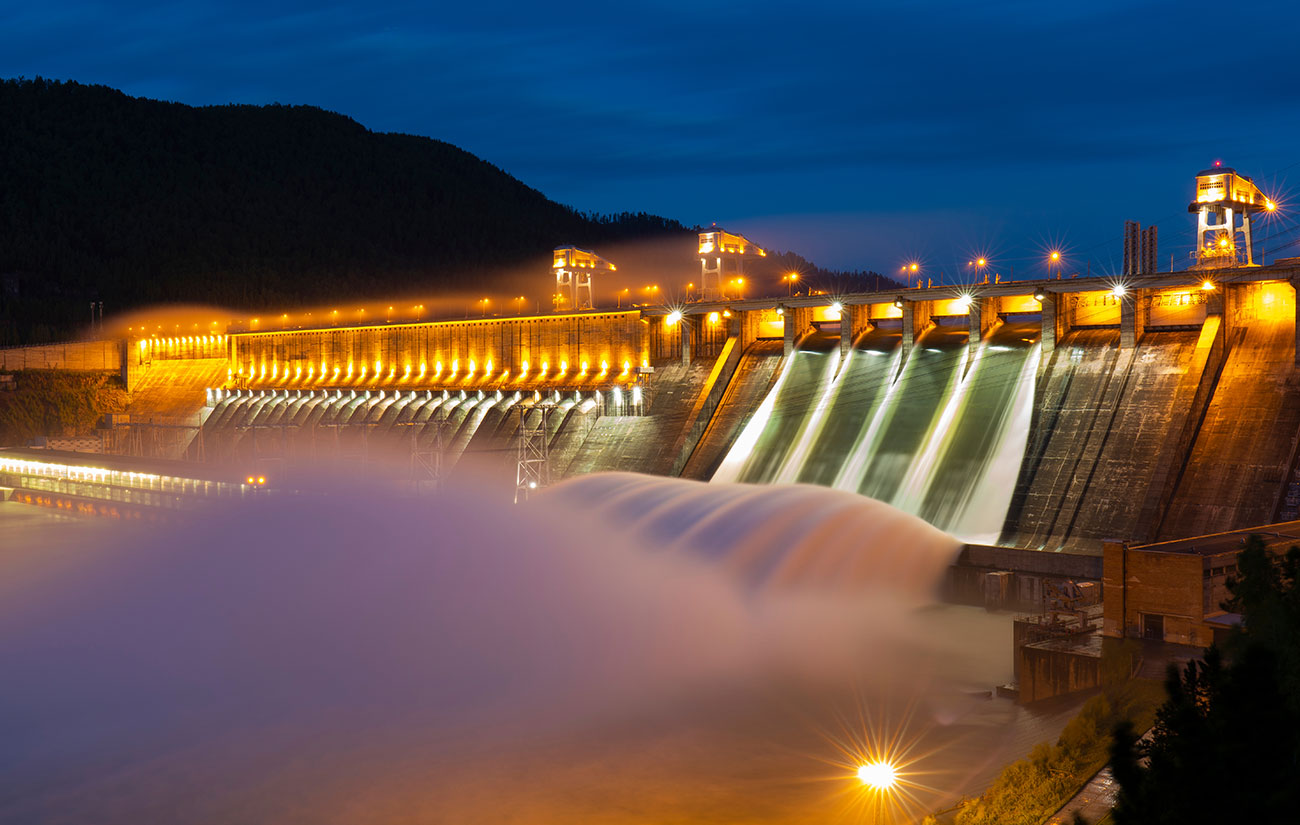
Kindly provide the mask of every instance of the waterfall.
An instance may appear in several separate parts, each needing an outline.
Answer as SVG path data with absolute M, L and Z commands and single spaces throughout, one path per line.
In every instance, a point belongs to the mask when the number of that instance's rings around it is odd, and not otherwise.
M 1012 495 L 1032 416 L 1039 353 L 1036 324 L 1001 324 L 975 349 L 967 345 L 965 331 L 935 326 L 920 338 L 898 375 L 897 336 L 877 339 L 870 347 L 854 350 L 835 375 L 833 363 L 816 373 L 806 367 L 817 353 L 799 353 L 762 404 L 729 453 L 715 479 L 782 483 L 808 481 L 876 498 L 965 539 L 995 542 Z

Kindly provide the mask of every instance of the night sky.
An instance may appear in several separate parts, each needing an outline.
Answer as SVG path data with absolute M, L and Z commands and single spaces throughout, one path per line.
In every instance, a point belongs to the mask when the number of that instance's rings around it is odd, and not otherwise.
M 131 94 L 201 105 L 233 102 L 310 104 L 351 116 L 370 129 L 427 135 L 461 146 L 562 202 L 585 211 L 649 211 L 693 224 L 721 223 L 769 247 L 795 250 L 824 266 L 892 272 L 913 255 L 950 278 L 978 253 L 1018 279 L 1042 274 L 1045 249 L 1057 243 L 1067 250 L 1067 270 L 1116 271 L 1124 219 L 1160 224 L 1161 266 L 1184 268 L 1191 243 L 1193 174 L 1217 159 L 1255 177 L 1271 193 L 1300 207 L 1300 112 L 1300 65 L 1293 50 L 1300 8 L 1290 2 L 1233 5 L 1188 2 L 786 3 L 407 3 L 73 2 L 10 5 L 0 34 L 0 77 L 37 76 L 108 85 Z M 1274 236 L 1294 220 L 1276 218 Z

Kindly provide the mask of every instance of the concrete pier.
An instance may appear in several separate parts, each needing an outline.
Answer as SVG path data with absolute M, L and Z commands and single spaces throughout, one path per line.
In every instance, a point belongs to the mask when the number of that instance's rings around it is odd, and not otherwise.
M 905 360 L 915 345 L 917 338 L 931 325 L 931 314 L 933 303 L 929 301 L 904 301 L 902 309 L 902 355 Z
M 1145 308 L 1143 302 L 1146 290 L 1132 289 L 1120 298 L 1120 322 L 1121 348 L 1129 349 L 1136 346 L 1144 331 L 1146 318 Z
M 1300 367 L 1300 273 L 1293 273 L 1290 282 L 1294 292 L 1293 301 L 1295 322 L 1294 355 L 1294 362 L 1296 366 Z
M 972 299 L 969 310 L 969 335 L 968 346 L 972 353 L 976 350 L 988 332 L 998 322 L 999 299 L 995 297 L 981 297 Z
M 1045 366 L 1056 348 L 1058 342 L 1069 330 L 1065 329 L 1064 314 L 1060 310 L 1060 300 L 1061 296 L 1054 292 L 1043 290 L 1041 302 L 1041 327 L 1040 344 L 1042 357 L 1039 363 Z
M 696 341 L 699 334 L 699 327 L 703 320 L 700 316 L 685 316 L 679 321 L 680 329 L 681 356 L 680 361 L 683 366 L 689 366 L 693 353 L 697 347 Z

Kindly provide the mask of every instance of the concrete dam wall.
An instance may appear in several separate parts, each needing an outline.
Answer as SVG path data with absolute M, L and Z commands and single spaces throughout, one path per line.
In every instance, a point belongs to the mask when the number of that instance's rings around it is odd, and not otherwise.
M 1255 269 L 1212 273 L 1169 273 L 1118 296 L 1097 280 L 983 286 L 980 296 L 953 298 L 950 290 L 911 290 L 899 296 L 796 297 L 646 310 L 314 330 L 234 330 L 220 341 L 231 379 L 207 392 L 203 444 L 209 461 L 433 460 L 442 479 L 477 466 L 513 478 L 520 431 L 544 429 L 551 481 L 607 469 L 755 483 L 813 483 L 885 500 L 972 541 L 1037 550 L 1096 550 L 1106 538 L 1149 541 L 1268 523 L 1286 506 L 1300 451 L 1300 379 L 1296 364 L 1296 271 Z M 188 358 L 148 342 L 127 351 Z

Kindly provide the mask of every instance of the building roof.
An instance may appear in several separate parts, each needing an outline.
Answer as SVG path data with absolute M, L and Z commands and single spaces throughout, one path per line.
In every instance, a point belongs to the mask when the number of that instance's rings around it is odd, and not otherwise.
M 1250 535 L 1258 535 L 1264 540 L 1265 546 L 1271 549 L 1300 545 L 1300 520 L 1241 529 L 1233 531 L 1143 545 L 1133 545 L 1132 549 L 1162 552 L 1208 555 L 1238 551 L 1243 548 Z

